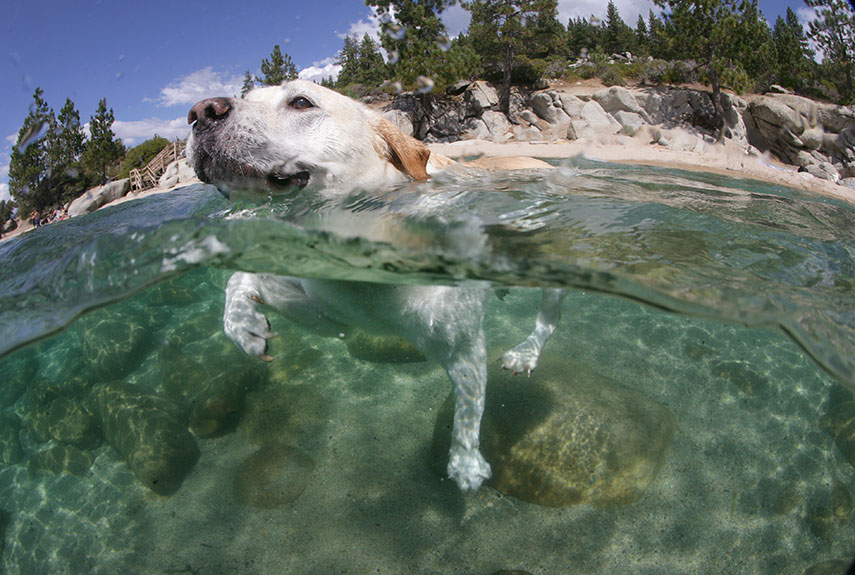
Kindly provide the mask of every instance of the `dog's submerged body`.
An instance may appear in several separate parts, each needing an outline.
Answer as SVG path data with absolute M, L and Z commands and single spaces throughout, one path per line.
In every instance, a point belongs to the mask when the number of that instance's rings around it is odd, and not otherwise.
M 381 191 L 410 180 L 423 181 L 454 162 L 444 158 L 432 158 L 428 149 L 364 106 L 337 93 L 308 82 L 292 81 L 277 87 L 256 89 L 240 100 L 219 98 L 197 102 L 187 118 L 193 125 L 187 156 L 201 180 L 215 185 L 229 197 L 245 194 L 316 193 L 326 196 L 343 194 L 356 189 Z M 266 359 L 267 341 L 272 335 L 260 305 L 271 307 L 292 320 L 321 334 L 336 335 L 349 325 L 369 332 L 404 336 L 429 358 L 443 365 L 455 389 L 455 412 L 448 472 L 463 491 L 477 489 L 490 474 L 490 467 L 479 452 L 479 433 L 486 389 L 486 345 L 483 327 L 485 289 L 477 287 L 402 286 L 331 280 L 298 279 L 274 275 L 236 272 L 227 284 L 224 323 L 225 333 L 248 354 Z M 521 344 L 504 354 L 503 366 L 515 372 L 530 372 L 536 365 L 540 351 L 559 320 L 563 290 L 546 289 L 534 332 Z

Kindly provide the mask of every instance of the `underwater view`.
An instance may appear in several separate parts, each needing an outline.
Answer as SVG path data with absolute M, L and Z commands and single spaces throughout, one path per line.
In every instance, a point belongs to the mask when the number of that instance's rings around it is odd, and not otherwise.
M 579 157 L 551 162 L 558 168 L 497 175 L 455 171 L 378 196 L 359 191 L 338 200 L 299 196 L 259 202 L 229 202 L 212 186 L 197 184 L 64 220 L 0 243 L 0 562 L 4 573 L 480 574 L 515 573 L 844 573 L 855 551 L 855 207 L 844 202 L 756 181 L 661 168 L 612 164 Z M 319 336 L 270 311 L 269 363 L 245 355 L 222 330 L 226 282 L 235 271 L 386 284 L 482 287 L 488 291 L 485 323 L 489 368 L 481 447 L 494 475 L 477 491 L 463 494 L 446 473 L 453 405 L 448 377 L 440 365 L 425 359 L 408 341 L 351 330 L 336 337 Z M 500 357 L 533 330 L 543 287 L 566 288 L 561 321 L 531 375 L 502 370 Z

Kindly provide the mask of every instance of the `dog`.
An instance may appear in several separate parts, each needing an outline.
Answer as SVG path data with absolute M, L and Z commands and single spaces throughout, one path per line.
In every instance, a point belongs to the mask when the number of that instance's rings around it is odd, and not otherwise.
M 293 80 L 276 87 L 257 88 L 242 98 L 212 98 L 195 103 L 187 117 L 192 127 L 186 155 L 200 180 L 214 185 L 230 199 L 248 194 L 264 197 L 280 194 L 319 194 L 323 197 L 343 196 L 355 189 L 381 191 L 410 182 L 423 182 L 456 164 L 450 159 L 432 154 L 424 144 L 405 134 L 368 107 L 334 91 L 306 81 Z M 429 359 L 440 362 L 451 380 L 455 395 L 453 430 L 447 472 L 463 492 L 477 489 L 492 473 L 479 448 L 480 424 L 485 402 L 487 352 L 483 324 L 486 288 L 377 284 L 352 281 L 290 278 L 271 274 L 235 272 L 227 283 L 223 330 L 245 353 L 269 361 L 266 344 L 273 335 L 261 306 L 274 309 L 296 323 L 326 335 L 337 336 L 350 325 L 372 333 L 404 336 Z M 559 321 L 563 289 L 544 289 L 535 329 L 524 342 L 504 354 L 503 367 L 515 373 L 530 372 L 536 367 L 538 356 Z M 541 167 L 549 165 L 527 159 L 512 161 L 515 167 Z M 490 159 L 481 162 L 481 168 L 502 168 L 504 159 Z

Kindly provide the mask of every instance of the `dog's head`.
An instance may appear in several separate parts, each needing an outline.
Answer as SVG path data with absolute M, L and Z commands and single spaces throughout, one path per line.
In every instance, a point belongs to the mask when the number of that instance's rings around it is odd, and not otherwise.
M 402 182 L 409 178 L 421 181 L 429 178 L 426 169 L 430 153 L 422 143 L 404 134 L 391 123 L 358 102 L 311 82 L 294 80 L 277 87 L 260 88 L 250 92 L 243 98 L 214 98 L 201 101 L 193 106 L 187 117 L 192 129 L 187 151 L 189 162 L 201 180 L 215 185 L 227 196 L 237 193 L 256 193 L 266 195 L 293 192 L 308 188 L 330 193 L 358 188 L 369 189 Z

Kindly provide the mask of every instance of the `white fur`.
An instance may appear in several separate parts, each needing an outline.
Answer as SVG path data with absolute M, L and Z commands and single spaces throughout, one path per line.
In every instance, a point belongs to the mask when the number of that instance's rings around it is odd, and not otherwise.
M 290 278 L 274 275 L 237 272 L 227 282 L 224 331 L 245 353 L 266 359 L 267 341 L 272 337 L 262 304 L 309 328 L 330 336 L 351 325 L 372 333 L 403 335 L 429 358 L 443 365 L 455 389 L 455 407 L 448 473 L 462 490 L 475 490 L 491 475 L 490 467 L 479 451 L 479 434 L 485 399 L 486 377 L 486 345 L 483 328 L 485 287 L 404 286 Z M 187 155 L 200 177 L 230 194 L 247 191 L 266 194 L 275 192 L 266 177 L 270 173 L 308 173 L 308 187 L 326 196 L 359 187 L 379 191 L 414 177 L 421 179 L 449 161 L 440 157 L 430 164 L 422 144 L 393 131 L 367 107 L 334 92 L 308 82 L 294 81 L 276 87 L 253 90 L 244 100 L 228 100 L 229 114 L 215 123 L 196 122 Z M 515 373 L 532 371 L 542 348 L 560 318 L 561 290 L 546 290 L 534 333 L 524 342 L 504 355 L 503 366 Z M 312 108 L 294 107 L 295 98 L 307 98 Z M 194 106 L 195 119 L 204 111 Z

